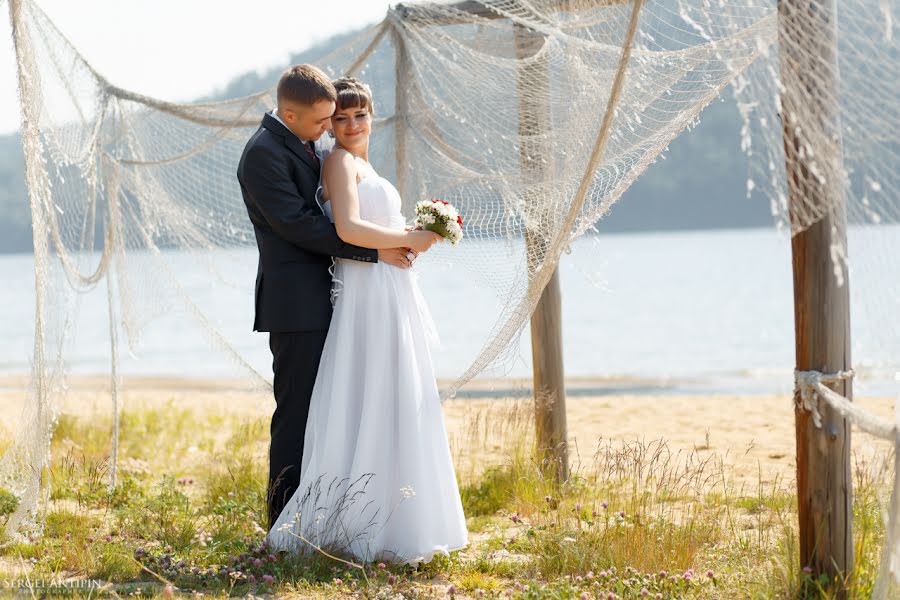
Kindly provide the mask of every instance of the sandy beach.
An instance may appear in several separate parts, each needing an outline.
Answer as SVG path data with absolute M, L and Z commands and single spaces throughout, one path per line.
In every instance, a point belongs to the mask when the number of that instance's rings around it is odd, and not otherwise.
M 695 452 L 701 459 L 713 455 L 722 459 L 726 472 L 735 484 L 779 483 L 790 487 L 795 477 L 794 408 L 791 398 L 781 395 L 576 395 L 567 399 L 567 414 L 573 465 L 589 466 L 599 445 L 663 440 L 672 452 L 685 455 Z M 241 418 L 268 418 L 274 406 L 270 391 L 251 389 L 245 384 L 216 381 L 161 378 L 135 378 L 124 381 L 120 400 L 124 411 L 173 406 L 206 414 L 215 412 Z M 528 429 L 529 415 L 509 416 L 522 410 L 523 398 L 478 397 L 479 382 L 466 387 L 470 396 L 446 401 L 444 407 L 448 435 L 457 460 L 471 459 L 475 470 L 503 461 L 504 428 Z M 73 377 L 59 407 L 60 413 L 82 416 L 109 414 L 111 405 L 108 379 L 99 377 Z M 0 424 L 5 438 L 11 435 L 22 412 L 27 382 L 25 377 L 0 377 Z M 853 431 L 853 454 L 858 458 L 885 457 L 889 445 L 864 433 Z M 858 398 L 855 402 L 886 419 L 893 415 L 893 398 Z

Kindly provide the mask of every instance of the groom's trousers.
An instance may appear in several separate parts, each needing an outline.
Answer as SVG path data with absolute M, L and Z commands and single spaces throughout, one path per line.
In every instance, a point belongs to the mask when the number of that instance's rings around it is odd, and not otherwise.
M 269 528 L 273 525 L 299 485 L 305 433 L 311 397 L 328 330 L 303 332 L 270 333 L 269 342 L 273 358 L 275 410 L 271 421 L 271 440 L 269 452 L 270 466 L 267 496 Z

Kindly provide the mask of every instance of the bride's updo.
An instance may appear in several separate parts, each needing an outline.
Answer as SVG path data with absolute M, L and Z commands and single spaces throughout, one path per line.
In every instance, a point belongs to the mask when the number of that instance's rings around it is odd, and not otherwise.
M 331 81 L 337 93 L 336 104 L 337 110 L 341 110 L 358 107 L 363 109 L 367 109 L 371 116 L 375 110 L 370 87 L 366 84 L 353 77 L 342 77 Z

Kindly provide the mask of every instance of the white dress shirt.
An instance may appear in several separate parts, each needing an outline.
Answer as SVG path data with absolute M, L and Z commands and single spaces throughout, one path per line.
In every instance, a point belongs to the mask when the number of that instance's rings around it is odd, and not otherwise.
M 287 126 L 277 113 L 277 107 L 271 111 L 270 115 L 292 133 L 294 133 Z M 307 144 L 309 142 L 306 140 L 304 140 L 298 136 L 297 136 L 303 144 Z

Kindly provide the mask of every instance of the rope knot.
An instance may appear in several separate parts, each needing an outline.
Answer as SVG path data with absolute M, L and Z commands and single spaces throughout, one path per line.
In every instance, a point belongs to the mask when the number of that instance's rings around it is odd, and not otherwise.
M 798 406 L 811 413 L 816 428 L 822 428 L 822 419 L 818 407 L 819 392 L 829 383 L 835 383 L 854 378 L 855 372 L 851 369 L 847 370 L 830 373 L 823 373 L 815 370 L 803 371 L 795 371 L 795 389 Z

